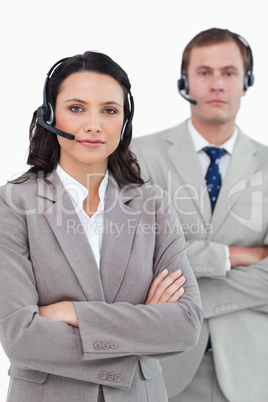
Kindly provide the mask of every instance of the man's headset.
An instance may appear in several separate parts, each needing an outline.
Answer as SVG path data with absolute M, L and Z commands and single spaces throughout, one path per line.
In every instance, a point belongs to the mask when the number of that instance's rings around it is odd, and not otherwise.
M 40 125 L 45 128 L 49 131 L 57 135 L 61 136 L 70 140 L 74 140 L 75 136 L 60 130 L 55 127 L 55 113 L 51 103 L 48 102 L 47 97 L 49 81 L 56 67 L 64 61 L 69 58 L 63 58 L 53 65 L 49 71 L 48 71 L 43 90 L 43 102 L 42 106 L 38 107 L 37 112 L 37 120 Z M 130 112 L 129 117 L 125 119 L 121 133 L 121 140 L 128 139 L 131 133 L 133 116 L 134 116 L 134 99 L 129 90 L 129 94 Z
M 234 34 L 234 37 L 241 41 L 248 50 L 250 57 L 250 68 L 247 72 L 245 76 L 244 85 L 244 90 L 247 91 L 249 87 L 253 86 L 255 78 L 253 74 L 253 54 L 251 49 L 248 43 L 242 36 Z M 178 81 L 177 83 L 179 92 L 182 97 L 192 104 L 195 105 L 197 104 L 197 101 L 193 99 L 192 100 L 188 94 L 189 90 L 188 80 L 187 77 L 185 73 L 181 73 L 181 77 Z

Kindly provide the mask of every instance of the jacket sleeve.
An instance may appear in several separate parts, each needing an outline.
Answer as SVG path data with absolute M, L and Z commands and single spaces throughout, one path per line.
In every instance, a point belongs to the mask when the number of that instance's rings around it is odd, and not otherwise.
M 120 382 L 109 381 L 109 386 L 120 388 L 130 388 L 138 360 L 136 356 L 123 357 L 119 356 L 112 359 L 105 359 L 101 361 L 84 361 L 82 357 L 79 330 L 63 323 L 50 320 L 40 316 L 38 312 L 38 290 L 32 265 L 30 260 L 26 221 L 24 216 L 13 211 L 0 196 L 0 220 L 1 224 L 0 239 L 0 339 L 4 350 L 12 364 L 20 368 L 40 371 L 57 375 L 100 384 L 107 384 L 107 380 L 102 378 L 101 373 L 106 372 L 120 373 L 121 377 Z
M 221 279 L 226 277 L 227 271 L 227 257 L 226 246 L 223 244 L 207 240 L 195 240 L 189 241 L 189 239 L 186 243 L 187 254 L 194 273 L 197 278 L 216 278 Z
M 157 208 L 156 221 L 159 231 L 156 235 L 156 241 L 153 265 L 155 277 L 166 267 L 170 273 L 180 268 L 186 278 L 185 293 L 177 303 L 146 305 L 132 305 L 128 303 L 121 302 L 110 304 L 99 302 L 79 302 L 75 303 L 83 352 L 83 360 L 90 360 L 134 355 L 152 357 L 165 357 L 170 354 L 182 352 L 192 347 L 197 343 L 201 326 L 203 315 L 198 286 L 186 255 L 184 239 L 180 224 L 176 225 L 178 230 L 174 230 L 174 223 L 179 223 L 177 215 L 166 193 L 164 193 L 163 208 Z
M 231 313 L 236 310 L 241 310 L 249 308 L 253 308 L 260 311 L 267 312 L 268 296 L 267 287 L 268 289 L 268 257 L 248 267 L 235 267 L 228 272 L 225 279 L 214 279 L 212 287 L 209 279 L 199 279 L 199 285 L 202 296 L 202 301 L 206 319 L 221 314 L 226 314 Z

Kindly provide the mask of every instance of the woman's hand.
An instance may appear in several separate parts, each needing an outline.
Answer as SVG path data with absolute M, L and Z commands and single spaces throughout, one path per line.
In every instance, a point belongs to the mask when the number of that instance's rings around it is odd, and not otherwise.
M 78 327 L 78 323 L 76 314 L 73 302 L 64 301 L 64 302 L 55 303 L 50 305 L 44 306 L 39 307 L 39 314 L 44 317 L 49 319 L 66 323 L 75 327 Z
M 168 275 L 168 270 L 164 269 L 156 278 L 152 283 L 149 290 L 146 300 L 144 304 L 146 305 L 150 304 L 167 303 L 173 303 L 177 301 L 181 298 L 184 293 L 184 288 L 182 287 L 185 282 L 185 278 L 186 277 L 182 276 L 182 272 L 180 269 L 175 271 Z
M 185 279 L 180 269 L 168 275 L 168 270 L 164 269 L 156 278 L 151 285 L 145 302 L 144 304 L 171 303 L 178 301 L 184 293 L 183 283 L 185 283 Z M 64 301 L 45 306 L 39 306 L 39 314 L 48 319 L 63 322 L 78 328 L 78 322 L 73 302 Z

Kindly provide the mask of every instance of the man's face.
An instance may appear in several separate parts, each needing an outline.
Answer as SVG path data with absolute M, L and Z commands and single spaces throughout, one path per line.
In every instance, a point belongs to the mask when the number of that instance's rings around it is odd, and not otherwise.
M 245 95 L 244 86 L 244 78 L 245 74 L 242 56 L 239 48 L 235 42 L 229 42 L 193 48 L 190 55 L 190 61 L 187 73 L 189 88 L 189 94 L 191 98 L 197 101 L 197 105 L 191 105 L 192 120 L 197 123 L 215 125 L 219 125 L 227 123 L 234 122 L 240 107 L 241 97 Z

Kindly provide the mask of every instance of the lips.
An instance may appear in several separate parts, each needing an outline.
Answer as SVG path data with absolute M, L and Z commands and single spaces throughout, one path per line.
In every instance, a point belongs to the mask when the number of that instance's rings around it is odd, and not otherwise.
M 102 144 L 105 142 L 99 139 L 84 139 L 82 140 L 78 140 L 78 142 L 83 143 L 96 143 L 94 144 L 98 143 Z
M 79 143 L 84 146 L 90 148 L 96 148 L 102 146 L 105 142 L 99 139 L 81 139 L 83 140 L 78 140 Z
M 219 99 L 213 99 L 209 101 L 208 100 L 208 104 L 225 104 L 227 103 L 223 100 Z

